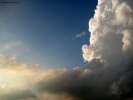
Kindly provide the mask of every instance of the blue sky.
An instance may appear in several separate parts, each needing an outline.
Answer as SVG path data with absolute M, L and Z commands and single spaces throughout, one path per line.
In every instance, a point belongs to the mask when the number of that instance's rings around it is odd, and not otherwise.
M 88 23 L 89 19 L 94 16 L 94 8 L 95 10 L 97 4 L 97 0 L 42 0 L 23 0 L 19 2 L 21 3 L 15 4 L 10 3 L 8 4 L 0 4 L 0 14 L 1 12 L 0 21 L 0 44 L 1 48 L 0 53 L 3 54 L 8 57 L 14 57 L 17 59 L 30 65 L 38 64 L 42 67 L 47 68 L 63 68 L 72 69 L 73 67 L 80 66 L 84 65 L 85 63 L 82 57 L 82 51 L 81 49 L 83 44 L 89 44 L 89 40 Z M 85 35 L 78 37 L 74 39 L 72 38 L 76 37 L 76 34 L 80 34 L 85 31 Z

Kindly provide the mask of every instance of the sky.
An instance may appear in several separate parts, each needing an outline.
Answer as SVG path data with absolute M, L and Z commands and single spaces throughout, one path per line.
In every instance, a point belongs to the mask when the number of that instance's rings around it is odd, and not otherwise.
M 86 0 L 82 1 L 82 0 L 47 0 L 38 0 L 40 1 L 32 0 L 23 0 L 18 2 L 21 2 L 16 4 L 10 3 L 2 3 L 0 4 L 1 10 L 0 9 L 1 15 L 0 19 L 1 21 L 1 47 L 5 50 L 1 50 L 1 53 L 5 54 L 6 56 L 10 56 L 15 57 L 29 64 L 33 65 L 37 63 L 38 64 L 43 67 L 48 68 L 62 68 L 66 67 L 70 69 L 71 69 L 75 66 L 80 66 L 86 64 L 83 59 L 82 56 L 82 49 L 81 49 L 83 44 L 89 44 L 89 43 L 88 39 L 90 34 L 88 31 L 88 23 L 89 19 L 93 16 L 97 3 L 97 0 L 90 1 Z M 85 31 L 85 34 L 80 37 L 76 37 L 76 35 L 84 33 Z M 4 47 L 9 45 L 9 48 L 4 49 Z M 74 36 L 75 37 L 77 38 L 73 40 Z
M 0 100 L 132 100 L 133 98 L 133 36 L 133 0 L 91 0 L 93 1 L 85 0 L 23 0 L 17 1 L 9 0 L 0 1 L 0 71 Z

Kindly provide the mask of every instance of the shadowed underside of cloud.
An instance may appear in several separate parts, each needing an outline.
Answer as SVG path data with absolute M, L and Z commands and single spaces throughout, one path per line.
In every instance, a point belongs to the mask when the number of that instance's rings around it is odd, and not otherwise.
M 122 99 L 124 94 L 126 93 L 122 93 L 121 95 L 121 89 L 124 89 L 124 87 L 129 81 L 129 84 L 130 86 L 125 87 L 125 90 L 128 88 L 128 90 L 123 92 L 127 92 L 127 95 L 124 97 L 127 98 L 128 92 L 131 92 L 129 98 L 132 97 L 132 85 L 132 74 L 130 74 L 128 81 L 124 81 L 125 78 L 128 75 L 124 75 L 127 73 L 131 73 L 129 69 L 124 67 L 124 66 L 128 67 L 128 61 L 126 62 L 127 61 L 118 64 L 120 65 L 110 65 L 105 68 L 104 67 L 104 63 L 101 63 L 100 60 L 94 59 L 86 66 L 79 68 L 81 67 L 74 68 L 73 71 L 68 71 L 59 76 L 58 77 L 47 80 L 43 79 L 36 84 L 36 88 L 41 92 L 47 92 L 59 94 L 66 93 L 68 93 L 70 97 L 71 96 L 76 98 L 80 100 L 88 100 L 86 99 L 94 100 L 92 99 L 96 100 L 100 99 L 105 100 Z M 115 82 L 115 86 L 116 84 L 114 91 L 112 87 Z M 123 87 L 120 87 L 121 83 L 126 82 L 123 85 Z M 123 80 L 122 82 L 120 82 L 120 81 L 122 78 Z M 130 90 L 131 90 L 131 91 L 127 91 Z
M 3 82 L 0 81 L 0 84 L 6 84 L 14 86 L 16 90 L 12 89 L 8 91 L 9 89 L 2 85 L 0 90 L 5 89 L 5 94 L 0 92 L 0 97 L 5 100 L 12 100 L 4 97 L 9 95 L 16 100 L 34 100 L 32 99 L 41 100 L 128 100 L 133 99 L 133 40 L 133 0 L 98 0 L 98 4 L 93 18 L 89 22 L 89 30 L 91 34 L 90 41 L 90 45 L 83 45 L 82 49 L 83 53 L 83 57 L 85 61 L 89 61 L 87 65 L 80 67 L 74 67 L 73 70 L 69 71 L 65 69 L 58 69 L 54 70 L 52 69 L 46 70 L 41 68 L 37 66 L 29 66 L 25 64 L 16 61 L 16 59 L 9 59 L 1 55 L 0 56 L 0 69 L 1 74 L 5 76 Z M 17 88 L 21 88 L 20 87 L 27 90 L 21 90 Z M 6 75 L 11 78 L 6 78 Z M 14 84 L 12 81 L 10 80 L 14 80 Z M 9 92 L 12 91 L 12 93 Z M 15 94 L 18 93 L 18 95 Z

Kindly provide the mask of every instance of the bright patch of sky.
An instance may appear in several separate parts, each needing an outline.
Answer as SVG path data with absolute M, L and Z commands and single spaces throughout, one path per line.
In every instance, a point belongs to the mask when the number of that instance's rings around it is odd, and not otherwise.
M 48 68 L 66 68 L 71 69 L 76 66 L 81 66 L 85 64 L 82 55 L 82 51 L 81 49 L 83 44 L 89 44 L 88 37 L 89 37 L 88 26 L 88 22 L 90 18 L 94 15 L 94 10 L 97 4 L 97 0 L 43 0 L 20 0 L 18 4 L 11 4 L 13 3 L 6 4 L 0 3 L 0 15 L 1 13 L 0 20 L 0 53 L 5 55 L 6 56 L 12 57 L 15 59 L 17 58 L 18 60 L 23 61 L 31 65 L 37 64 L 41 67 Z M 71 39 L 75 36 L 76 39 L 73 40 Z M 79 37 L 81 38 L 76 38 Z

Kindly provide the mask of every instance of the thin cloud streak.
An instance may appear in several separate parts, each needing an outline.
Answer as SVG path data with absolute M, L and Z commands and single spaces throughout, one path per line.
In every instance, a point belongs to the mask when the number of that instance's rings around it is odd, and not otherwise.
M 71 40 L 75 40 L 73 39 L 84 37 L 82 36 L 86 35 L 86 32 L 84 30 L 83 32 L 79 34 L 75 34 L 77 35 Z

